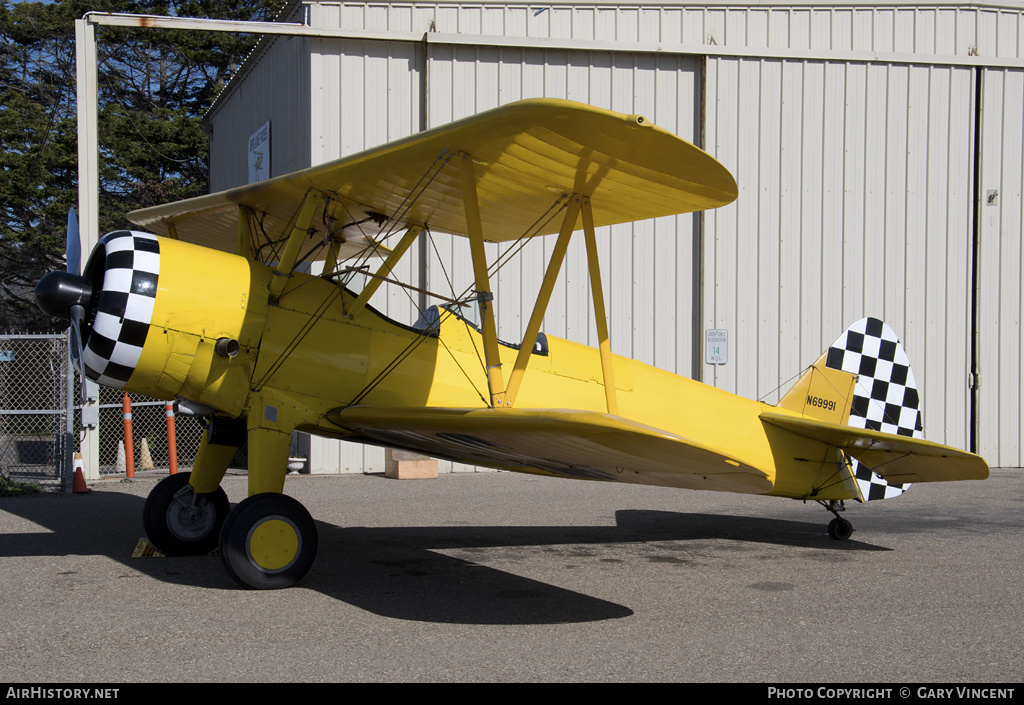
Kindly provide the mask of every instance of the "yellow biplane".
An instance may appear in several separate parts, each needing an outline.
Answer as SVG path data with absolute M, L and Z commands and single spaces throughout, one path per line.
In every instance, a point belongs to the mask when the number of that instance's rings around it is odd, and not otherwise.
M 87 377 L 101 384 L 170 400 L 210 420 L 192 471 L 160 481 L 147 500 L 143 519 L 150 540 L 166 554 L 202 554 L 218 547 L 228 572 L 245 587 L 289 587 L 305 574 L 316 555 L 317 532 L 309 512 L 282 492 L 292 435 L 297 430 L 497 468 L 553 476 L 770 495 L 818 501 L 836 516 L 828 528 L 834 539 L 848 539 L 853 527 L 839 515 L 845 500 L 863 501 L 900 494 L 909 483 L 986 478 L 988 465 L 976 455 L 923 440 L 918 391 L 905 352 L 890 327 L 872 317 L 856 322 L 815 362 L 776 407 L 758 403 L 611 353 L 595 241 L 595 227 L 721 207 L 738 196 L 733 175 L 708 154 L 642 118 L 559 100 L 529 100 L 506 106 L 350 157 L 245 187 L 132 213 L 129 218 L 147 232 L 119 231 L 102 237 L 83 272 L 49 273 L 36 288 L 43 310 L 69 318 L 81 345 L 80 365 Z M 369 299 L 418 237 L 438 231 L 468 238 L 475 282 L 464 295 L 424 311 L 415 326 L 397 323 L 368 306 Z M 485 242 L 509 243 L 546 234 L 558 236 L 522 341 L 511 345 L 498 339 Z M 570 239 L 580 229 L 585 241 L 599 342 L 597 349 L 541 334 L 540 327 Z M 247 441 L 249 497 L 231 510 L 220 483 L 236 451 Z M 320 276 L 298 271 L 311 258 L 326 260 Z M 348 288 L 354 272 L 370 274 L 361 292 Z M 469 304 L 480 314 L 476 323 L 464 314 Z M 386 232 L 398 240 L 389 250 L 382 245 Z

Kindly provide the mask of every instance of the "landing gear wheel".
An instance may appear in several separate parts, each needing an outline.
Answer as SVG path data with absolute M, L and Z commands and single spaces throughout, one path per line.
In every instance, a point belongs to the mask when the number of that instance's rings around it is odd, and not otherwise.
M 147 498 L 143 512 L 143 522 L 146 536 L 159 551 L 169 556 L 205 555 L 217 548 L 221 527 L 230 510 L 230 503 L 223 489 L 218 487 L 216 491 L 208 494 L 196 494 L 189 483 L 191 473 L 186 472 L 170 475 L 155 486 Z
M 228 573 L 244 587 L 259 589 L 278 589 L 290 587 L 303 577 L 311 566 L 317 552 L 318 540 L 315 523 L 306 509 L 297 501 L 287 496 L 274 493 L 264 493 L 252 496 L 240 503 L 225 520 L 220 537 L 220 554 Z
M 851 523 L 847 520 L 837 517 L 830 522 L 828 527 L 828 531 L 831 538 L 840 541 L 849 539 L 854 530 Z

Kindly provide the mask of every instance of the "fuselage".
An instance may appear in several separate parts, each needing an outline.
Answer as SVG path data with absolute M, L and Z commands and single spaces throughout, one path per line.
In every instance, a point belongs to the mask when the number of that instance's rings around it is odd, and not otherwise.
M 427 407 L 474 409 L 486 407 L 489 396 L 481 333 L 465 320 L 442 309 L 437 331 L 420 330 L 394 322 L 367 306 L 349 317 L 355 295 L 329 279 L 294 272 L 276 298 L 268 294 L 275 270 L 246 258 L 160 237 L 160 283 L 143 352 L 124 389 L 167 399 L 182 398 L 233 417 L 269 417 L 264 407 L 273 409 L 273 421 L 286 431 L 296 429 L 343 439 L 350 434 L 326 418 L 330 411 L 352 405 L 410 408 Z M 778 459 L 779 441 L 758 417 L 768 406 L 622 356 L 613 356 L 618 416 L 698 442 L 764 472 L 775 488 L 771 493 L 805 498 L 817 472 L 798 467 L 787 475 Z M 546 335 L 546 350 L 533 353 L 514 406 L 519 409 L 570 409 L 604 413 L 607 409 L 600 354 L 595 348 Z M 793 437 L 786 443 L 815 445 L 805 450 L 787 448 L 786 456 L 821 455 L 825 446 Z M 499 344 L 502 369 L 511 370 L 519 350 L 516 345 Z M 237 341 L 238 353 L 232 357 L 217 353 L 217 342 Z

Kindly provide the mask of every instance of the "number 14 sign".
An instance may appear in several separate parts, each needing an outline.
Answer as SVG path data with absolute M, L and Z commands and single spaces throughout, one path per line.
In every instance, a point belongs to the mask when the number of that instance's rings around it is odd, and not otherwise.
M 706 329 L 706 339 L 705 360 L 706 364 L 726 364 L 728 361 L 728 329 Z

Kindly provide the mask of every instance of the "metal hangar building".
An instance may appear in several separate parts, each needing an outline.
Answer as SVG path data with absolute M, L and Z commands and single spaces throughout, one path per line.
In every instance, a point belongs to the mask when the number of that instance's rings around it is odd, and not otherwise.
M 908 3 L 716 2 L 659 5 L 628 0 L 523 3 L 465 0 L 387 2 L 292 2 L 278 19 L 322 30 L 317 36 L 271 36 L 263 39 L 207 113 L 213 191 L 327 162 L 518 99 L 555 96 L 642 116 L 700 146 L 727 166 L 740 184 L 736 202 L 714 211 L 598 230 L 613 352 L 772 404 L 849 324 L 866 315 L 882 318 L 900 335 L 919 379 L 927 439 L 978 452 L 993 466 L 1021 466 L 1022 408 L 1022 183 L 1024 179 L 1024 2 Z M 554 238 L 539 238 L 493 278 L 500 339 L 521 340 Z M 582 239 L 574 239 L 543 327 L 546 333 L 597 346 Z M 405 257 L 396 276 L 430 292 L 449 292 L 447 277 L 471 281 L 468 244 L 437 234 Z M 383 470 L 383 450 L 312 438 L 308 450 L 312 472 L 366 472 Z M 393 319 L 412 322 L 432 297 L 383 286 L 371 303 Z M 710 331 L 725 331 L 728 357 L 708 360 L 704 345 Z

